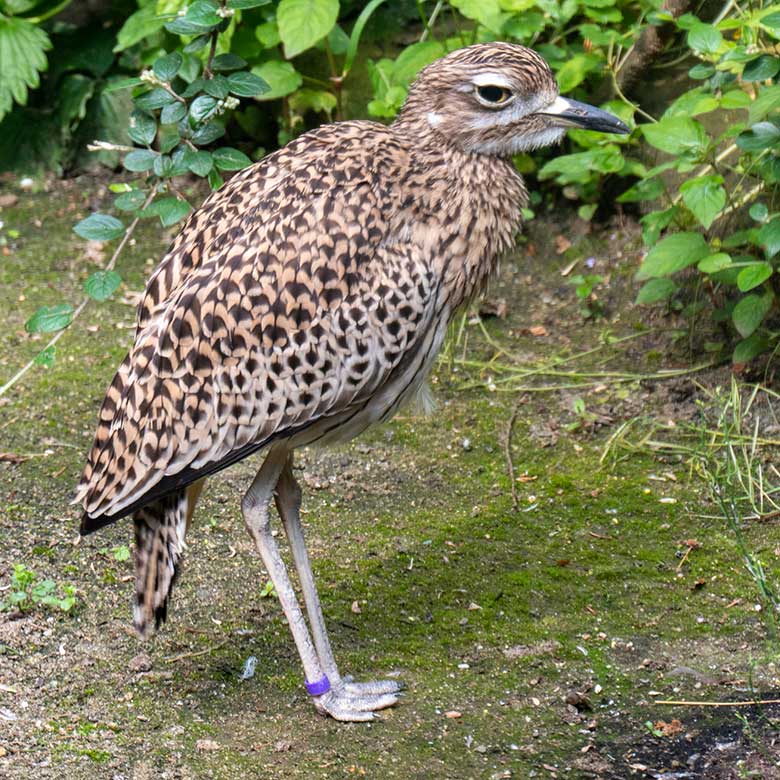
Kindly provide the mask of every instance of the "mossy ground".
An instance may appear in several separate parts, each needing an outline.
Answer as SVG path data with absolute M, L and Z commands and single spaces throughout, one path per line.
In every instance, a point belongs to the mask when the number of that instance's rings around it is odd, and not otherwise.
M 641 413 L 687 413 L 654 386 L 637 383 L 521 395 L 485 387 L 490 370 L 443 358 L 433 379 L 440 408 L 430 418 L 409 411 L 344 448 L 300 453 L 309 543 L 335 650 L 344 671 L 368 678 L 398 673 L 408 687 L 404 699 L 376 724 L 343 725 L 318 717 L 302 692 L 300 666 L 276 600 L 259 596 L 266 579 L 243 526 L 237 505 L 259 462 L 255 457 L 210 480 L 200 503 L 168 624 L 151 644 L 140 646 L 129 629 L 132 562 L 116 560 L 111 550 L 131 542 L 131 529 L 124 521 L 78 542 L 76 509 L 67 503 L 93 432 L 97 405 L 131 338 L 132 299 L 168 240 L 155 225 L 145 225 L 117 267 L 126 282 L 112 302 L 91 306 L 60 342 L 54 368 L 35 368 L 0 405 L 0 452 L 28 456 L 22 463 L 0 462 L 0 586 L 7 588 L 14 562 L 77 589 L 78 603 L 69 616 L 41 608 L 0 618 L 0 776 L 12 778 L 338 778 L 655 777 L 678 761 L 690 777 L 767 777 L 775 758 L 766 733 L 773 709 L 746 709 L 750 740 L 732 711 L 653 704 L 655 699 L 749 699 L 746 688 L 772 699 L 780 683 L 770 661 L 754 585 L 744 570 L 733 537 L 683 463 L 666 463 L 641 452 L 609 469 L 598 460 L 614 424 Z M 531 242 L 506 264 L 492 294 L 507 299 L 508 317 L 488 322 L 489 337 L 531 364 L 594 347 L 606 329 L 623 336 L 639 325 L 641 313 L 628 306 L 632 262 L 615 265 L 616 254 L 635 251 L 635 232 L 629 227 L 575 238 L 572 248 L 559 256 L 551 239 L 559 230 L 552 221 L 533 228 Z M 92 206 L 81 193 L 95 189 L 73 181 L 21 197 L 0 219 L 22 235 L 0 261 L 0 379 L 5 380 L 43 345 L 24 334 L 24 322 L 38 306 L 76 299 L 92 264 L 70 226 Z M 604 319 L 586 323 L 560 269 L 593 254 L 597 272 L 611 276 Z M 614 358 L 636 372 L 655 372 L 669 343 L 656 333 Z M 495 354 L 478 325 L 468 324 L 449 353 L 483 363 Z M 747 540 L 770 564 L 780 552 L 777 527 L 747 528 Z M 704 774 L 686 760 L 736 733 L 722 763 Z M 519 509 L 514 509 L 503 443 L 515 407 L 513 449 Z M 650 735 L 645 721 L 672 723 L 676 717 L 682 729 L 662 737 Z M 579 394 L 592 416 L 578 421 L 571 404 Z M 258 658 L 255 677 L 238 679 L 248 656 Z

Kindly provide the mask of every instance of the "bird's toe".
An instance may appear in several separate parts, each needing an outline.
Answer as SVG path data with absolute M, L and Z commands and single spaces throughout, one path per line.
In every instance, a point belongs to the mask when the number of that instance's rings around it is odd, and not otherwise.
M 345 691 L 351 695 L 356 696 L 376 695 L 385 694 L 397 694 L 402 691 L 403 685 L 399 681 L 390 679 L 373 681 L 359 682 L 353 682 L 351 678 L 345 678 L 343 687 Z

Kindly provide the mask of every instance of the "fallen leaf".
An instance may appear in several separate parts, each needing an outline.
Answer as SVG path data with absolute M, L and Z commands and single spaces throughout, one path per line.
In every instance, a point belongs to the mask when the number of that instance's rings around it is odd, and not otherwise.
M 5 462 L 13 464 L 19 464 L 24 462 L 30 459 L 26 456 L 20 455 L 14 453 L 4 452 L 0 452 L 0 462 Z
M 670 737 L 682 732 L 684 728 L 680 720 L 674 719 L 668 723 L 662 720 L 657 721 L 654 725 L 654 729 L 666 737 Z
M 555 241 L 556 251 L 558 254 L 562 254 L 571 247 L 571 241 L 562 235 L 555 236 Z
M 196 749 L 200 751 L 216 751 L 220 749 L 220 745 L 216 741 L 209 739 L 201 739 L 196 742 Z

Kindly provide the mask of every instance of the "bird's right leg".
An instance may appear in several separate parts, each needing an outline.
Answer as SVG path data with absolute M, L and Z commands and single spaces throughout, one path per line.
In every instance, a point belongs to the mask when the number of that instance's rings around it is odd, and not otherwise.
M 353 682 L 339 674 L 327 632 L 306 546 L 300 517 L 301 491 L 292 471 L 292 453 L 290 453 L 278 481 L 276 495 L 276 504 L 288 538 L 293 559 L 299 578 L 315 646 L 322 666 L 331 687 L 331 693 L 322 697 L 325 709 L 335 717 L 341 719 L 337 711 L 374 711 L 389 707 L 397 702 L 401 686 L 396 680 L 383 680 L 367 682 Z
M 283 447 L 277 447 L 271 450 L 242 501 L 242 511 L 248 529 L 256 545 L 274 587 L 287 620 L 303 665 L 307 687 L 310 691 L 324 688 L 325 674 L 309 633 L 304 616 L 299 606 L 283 560 L 271 531 L 269 509 L 273 493 L 288 457 L 288 451 Z M 365 721 L 373 719 L 373 712 L 331 706 L 333 690 L 325 690 L 314 696 L 315 705 L 320 712 L 330 714 L 336 719 L 348 721 Z

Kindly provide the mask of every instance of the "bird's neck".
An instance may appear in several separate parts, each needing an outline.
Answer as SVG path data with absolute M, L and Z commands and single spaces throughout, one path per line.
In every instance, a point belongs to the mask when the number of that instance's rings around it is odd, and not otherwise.
M 498 157 L 463 152 L 431 135 L 430 131 L 424 137 L 408 140 L 409 166 L 405 191 L 417 193 L 413 203 L 407 202 L 397 215 L 399 229 L 409 234 L 414 243 L 423 247 L 442 282 L 442 289 L 452 310 L 473 297 L 484 287 L 502 255 L 513 246 L 521 223 L 521 208 L 527 204 L 527 193 L 522 179 L 508 160 Z

